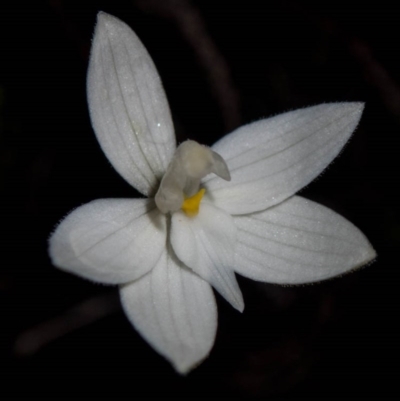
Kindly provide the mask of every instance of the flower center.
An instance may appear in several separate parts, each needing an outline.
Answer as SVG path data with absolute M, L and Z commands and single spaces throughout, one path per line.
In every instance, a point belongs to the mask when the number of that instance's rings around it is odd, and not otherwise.
M 189 216 L 194 216 L 198 214 L 200 203 L 205 191 L 204 189 L 200 190 L 200 183 L 202 178 L 211 173 L 213 173 L 226 180 L 230 181 L 230 175 L 229 170 L 224 160 L 220 155 L 209 148 L 194 141 L 189 140 L 182 143 L 177 149 L 162 179 L 157 193 L 155 197 L 155 201 L 158 208 L 162 213 L 173 213 L 181 209 Z
M 185 197 L 185 199 L 181 207 L 181 208 L 185 213 L 188 217 L 193 217 L 197 215 L 199 211 L 200 203 L 205 193 L 205 188 L 201 188 L 196 194 L 191 197 Z

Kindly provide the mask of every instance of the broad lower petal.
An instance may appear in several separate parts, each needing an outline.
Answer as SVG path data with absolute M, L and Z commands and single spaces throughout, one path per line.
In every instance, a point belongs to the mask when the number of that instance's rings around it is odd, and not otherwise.
M 125 23 L 110 15 L 99 12 L 92 47 L 87 80 L 88 101 L 92 123 L 99 142 L 106 155 L 115 168 L 128 182 L 145 195 L 154 194 L 159 181 L 166 170 L 175 150 L 175 137 L 168 103 L 157 71 L 149 54 L 137 36 Z
M 52 235 L 49 241 L 49 251 L 53 264 L 63 270 L 97 282 L 112 284 L 119 284 L 131 281 L 140 277 L 152 269 L 156 264 L 166 244 L 166 218 L 155 207 L 154 202 L 146 199 L 103 199 L 93 201 L 74 210 L 63 220 Z
M 171 243 L 178 258 L 186 265 L 215 288 L 233 306 L 241 312 L 244 307 L 243 298 L 232 268 L 234 264 L 234 252 L 236 240 L 236 229 L 231 216 L 210 204 L 201 202 L 199 214 L 194 217 L 188 217 L 184 212 L 177 212 L 172 215 L 171 236 Z
M 179 373 L 185 374 L 202 362 L 208 355 L 214 343 L 217 326 L 217 310 L 214 295 L 210 285 L 180 263 L 173 254 L 165 249 L 156 266 L 151 272 L 138 280 L 121 287 L 121 301 L 129 320 L 142 336 L 153 348 L 171 362 Z
M 296 284 L 309 283 L 323 280 L 352 271 L 371 261 L 376 257 L 376 253 L 362 232 L 346 219 L 324 206 L 300 197 L 294 196 L 284 202 L 265 211 L 245 216 L 235 216 L 234 220 L 238 230 L 235 265 L 235 272 L 255 280 L 281 284 Z
M 363 108 L 363 103 L 329 103 L 285 113 L 241 127 L 215 144 L 212 148 L 223 157 L 229 168 L 232 180 L 228 182 L 214 176 L 208 177 L 205 181 L 208 195 L 212 197 L 215 205 L 232 214 L 243 214 L 261 211 L 276 204 L 293 195 L 320 174 L 340 152 L 359 122 Z

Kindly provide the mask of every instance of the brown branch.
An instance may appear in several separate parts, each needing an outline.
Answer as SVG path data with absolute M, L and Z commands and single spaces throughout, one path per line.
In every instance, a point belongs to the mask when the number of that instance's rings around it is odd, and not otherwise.
M 98 296 L 87 300 L 79 304 L 68 310 L 63 314 L 55 318 L 43 323 L 37 325 L 20 334 L 17 338 L 14 345 L 14 351 L 17 356 L 30 356 L 34 354 L 49 343 L 67 334 L 92 323 L 105 317 L 120 309 L 120 302 L 117 294 L 114 292 Z
M 184 37 L 194 50 L 199 61 L 206 72 L 208 80 L 221 111 L 223 121 L 226 129 L 230 131 L 239 126 L 241 121 L 239 96 L 232 79 L 229 67 L 224 58 L 217 48 L 211 37 L 207 31 L 204 21 L 198 9 L 189 0 L 136 0 L 134 4 L 146 11 L 151 11 L 172 19 L 176 22 Z
M 348 45 L 351 53 L 363 68 L 365 78 L 368 83 L 376 88 L 387 108 L 398 118 L 400 118 L 400 87 L 391 77 L 387 70 L 374 58 L 372 51 L 366 43 L 360 39 L 354 37 L 350 39 Z
M 373 56 L 373 51 L 366 41 L 361 39 L 351 32 L 342 26 L 334 19 L 318 14 L 316 15 L 314 11 L 306 8 L 293 1 L 283 1 L 284 6 L 297 15 L 308 20 L 324 32 L 330 36 L 335 37 L 339 40 L 346 46 L 351 56 L 357 61 L 361 68 L 366 83 L 375 88 L 389 111 L 399 120 L 400 118 L 400 87 L 381 63 Z

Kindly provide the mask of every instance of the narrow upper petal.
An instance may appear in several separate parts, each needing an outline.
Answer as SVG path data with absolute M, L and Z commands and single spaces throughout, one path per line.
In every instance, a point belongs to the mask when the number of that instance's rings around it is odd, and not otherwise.
M 52 235 L 49 241 L 49 251 L 53 264 L 61 269 L 94 281 L 111 284 L 119 284 L 134 280 L 151 270 L 157 262 L 166 244 L 166 218 L 155 207 L 154 202 L 146 199 L 102 199 L 93 201 L 74 210 L 63 220 Z
M 210 285 L 180 263 L 174 255 L 165 248 L 156 266 L 150 273 L 135 281 L 121 287 L 121 299 L 123 307 L 130 321 L 139 332 L 150 344 L 156 350 L 171 362 L 177 371 L 183 375 L 198 365 L 203 359 L 207 357 L 214 343 L 217 325 L 217 310 L 214 295 Z
M 201 202 L 199 214 L 194 217 L 188 217 L 184 212 L 177 212 L 172 215 L 171 236 L 171 243 L 177 256 L 181 261 L 209 283 L 238 310 L 242 311 L 244 307 L 243 298 L 233 270 L 236 235 L 236 229 L 231 216 L 210 204 Z
M 166 170 L 175 149 L 175 139 L 169 107 L 158 73 L 149 54 L 134 32 L 124 23 L 113 16 L 99 12 L 92 47 L 87 80 L 87 94 L 92 123 L 97 137 L 104 152 L 118 172 L 132 185 L 142 193 L 148 195 L 154 193 L 159 181 Z
M 299 284 L 319 281 L 343 274 L 360 267 L 376 258 L 376 253 L 362 232 L 347 220 L 333 211 L 319 204 L 300 197 L 295 196 L 265 211 L 244 216 L 235 216 L 234 220 L 238 230 L 235 265 L 235 272 L 255 280 L 281 284 Z
M 223 157 L 229 168 L 232 180 L 228 182 L 212 175 L 205 180 L 208 195 L 212 196 L 216 205 L 232 214 L 242 214 L 260 211 L 272 206 L 293 195 L 322 172 L 338 154 L 348 140 L 358 123 L 363 109 L 363 103 L 330 103 L 302 109 L 286 113 L 241 127 L 215 144 L 212 148 Z

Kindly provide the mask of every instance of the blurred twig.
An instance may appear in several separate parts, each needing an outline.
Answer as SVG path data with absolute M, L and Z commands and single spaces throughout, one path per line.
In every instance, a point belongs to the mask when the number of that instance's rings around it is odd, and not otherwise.
M 289 9 L 292 13 L 307 19 L 328 35 L 335 37 L 341 41 L 347 48 L 351 57 L 353 57 L 361 67 L 366 83 L 375 88 L 389 111 L 400 121 L 400 87 L 382 64 L 375 58 L 372 47 L 365 41 L 344 27 L 336 20 L 315 12 L 314 10 L 308 9 L 302 4 L 289 0 L 283 2 L 284 7 Z
M 372 50 L 365 42 L 358 38 L 353 37 L 348 40 L 348 46 L 350 51 L 353 56 L 360 64 L 364 71 L 364 76 L 369 84 L 375 87 L 378 91 L 386 107 L 400 120 L 400 88 L 396 82 L 391 77 L 386 69 L 374 58 Z
M 67 15 L 65 11 L 65 3 L 61 0 L 48 0 L 48 4 L 54 13 L 60 24 L 65 34 L 76 47 L 78 50 L 82 59 L 87 61 L 89 53 L 90 41 L 86 39 L 76 24 L 75 25 Z
M 240 111 L 239 96 L 232 79 L 229 67 L 227 63 L 207 31 L 206 26 L 199 10 L 188 0 L 135 0 L 136 5 L 146 11 L 157 13 L 165 17 L 173 20 L 177 25 L 184 37 L 193 49 L 200 63 L 206 72 L 211 89 L 219 105 L 226 130 L 230 131 L 239 126 L 241 121 Z
M 43 323 L 37 325 L 20 334 L 15 341 L 14 351 L 17 356 L 29 356 L 34 354 L 47 344 L 67 334 L 92 323 L 120 309 L 119 299 L 117 294 L 114 290 L 113 292 L 94 297 L 83 302 L 75 306 L 68 310 L 63 314 L 55 318 Z

